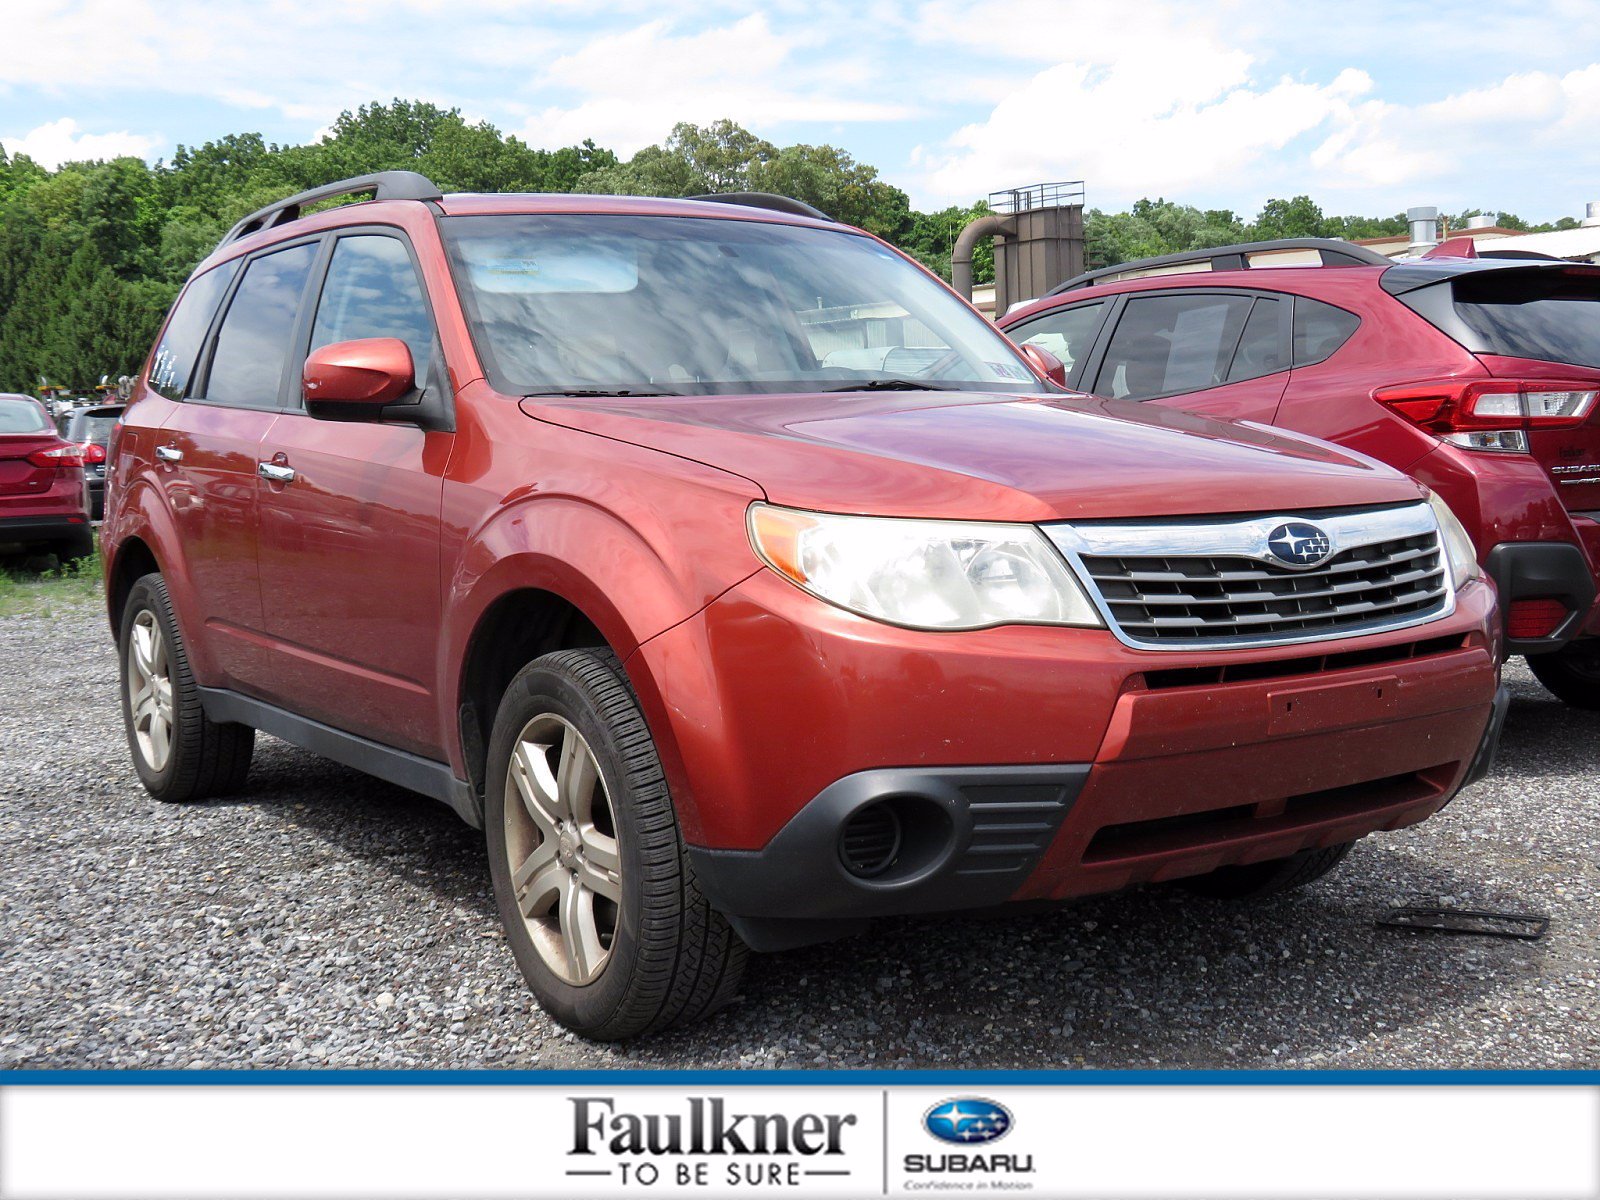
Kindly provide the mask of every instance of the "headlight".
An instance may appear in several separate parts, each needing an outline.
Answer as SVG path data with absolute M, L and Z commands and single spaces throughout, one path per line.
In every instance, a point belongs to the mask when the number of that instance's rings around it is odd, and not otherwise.
M 1103 623 L 1072 573 L 1037 528 L 1029 525 L 848 516 L 808 512 L 757 504 L 749 510 L 749 534 L 755 550 L 770 566 L 818 597 L 865 616 L 895 624 L 924 629 L 951 630 L 1027 623 L 1098 627 Z
M 1436 517 L 1449 559 L 1455 588 L 1459 589 L 1467 582 L 1481 575 L 1473 542 L 1464 527 L 1443 499 L 1430 490 L 1427 499 Z

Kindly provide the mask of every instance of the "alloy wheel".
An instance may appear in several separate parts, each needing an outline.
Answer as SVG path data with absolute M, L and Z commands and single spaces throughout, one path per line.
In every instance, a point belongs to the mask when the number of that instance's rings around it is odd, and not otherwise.
M 527 723 L 516 739 L 507 772 L 504 812 L 506 852 L 516 903 L 542 961 L 562 980 L 577 987 L 595 981 L 608 963 L 616 933 L 621 895 L 621 865 L 613 810 L 593 752 L 575 726 L 555 714 L 541 714 Z
M 170 658 L 165 638 L 155 612 L 146 608 L 135 617 L 129 636 L 127 684 L 129 713 L 138 750 L 151 771 L 161 772 L 171 757 L 174 728 L 174 703 Z

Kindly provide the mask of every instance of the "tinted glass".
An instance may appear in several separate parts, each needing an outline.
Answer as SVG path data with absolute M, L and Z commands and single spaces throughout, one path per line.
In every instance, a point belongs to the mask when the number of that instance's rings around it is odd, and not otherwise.
M 498 389 L 515 394 L 595 389 L 691 394 L 845 389 L 875 380 L 912 380 L 954 389 L 1018 392 L 1039 389 L 1037 377 L 992 325 L 913 265 L 870 238 L 846 233 L 753 221 L 574 214 L 452 217 L 442 221 L 458 282 L 489 377 Z
M 87 442 L 102 445 L 106 445 L 118 419 L 118 414 L 107 414 L 81 415 L 73 417 L 66 436 L 68 440 L 80 443 Z
M 1321 362 L 1329 357 L 1344 344 L 1360 325 L 1359 317 L 1333 306 L 1298 296 L 1294 302 L 1293 351 L 1294 365 L 1303 366 Z
M 191 280 L 179 300 L 164 331 L 151 364 L 149 386 L 173 401 L 182 399 L 190 382 L 201 345 L 220 301 L 239 265 L 236 259 L 223 264 Z
M 30 400 L 0 397 L 0 434 L 13 434 L 47 432 L 53 431 L 53 425 L 41 407 Z
M 1090 342 L 1106 303 L 1101 301 L 1074 307 L 1057 309 L 1009 328 L 1008 332 L 1018 343 L 1035 345 L 1053 354 L 1063 362 L 1069 375 L 1090 349 Z
M 1600 276 L 1549 270 L 1528 271 L 1487 271 L 1457 278 L 1453 283 L 1455 312 L 1479 340 L 1478 352 L 1600 368 Z
M 1227 376 L 1229 383 L 1266 376 L 1288 368 L 1281 336 L 1281 301 L 1259 296 L 1254 302 L 1244 327 Z
M 1197 293 L 1192 295 L 1136 297 L 1128 301 L 1110 342 L 1095 390 L 1103 395 L 1135 399 L 1206 389 L 1223 383 L 1253 301 L 1249 297 Z
M 297 310 L 317 248 L 314 242 L 274 253 L 251 261 L 231 301 L 219 331 L 206 386 L 206 398 L 212 402 L 246 407 L 271 408 L 279 405 L 279 392 Z
M 404 243 L 388 236 L 351 236 L 337 241 L 320 299 L 311 342 L 311 350 L 337 342 L 371 338 L 398 338 L 410 348 L 416 379 L 425 381 L 434 336 L 422 289 Z

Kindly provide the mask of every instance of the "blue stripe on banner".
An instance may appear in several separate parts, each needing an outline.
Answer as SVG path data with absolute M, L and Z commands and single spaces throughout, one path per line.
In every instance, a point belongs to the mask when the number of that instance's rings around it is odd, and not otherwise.
M 1149 1085 L 1170 1086 L 1555 1086 L 1592 1087 L 1600 1085 L 1599 1070 L 1195 1070 L 974 1070 L 742 1070 L 694 1069 L 542 1070 L 484 1068 L 476 1070 L 234 1069 L 164 1070 L 116 1069 L 96 1070 L 0 1069 L 0 1087 L 81 1085 L 104 1086 L 310 1086 L 548 1086 L 552 1087 L 683 1086 L 895 1086 L 1029 1086 L 1076 1087 Z

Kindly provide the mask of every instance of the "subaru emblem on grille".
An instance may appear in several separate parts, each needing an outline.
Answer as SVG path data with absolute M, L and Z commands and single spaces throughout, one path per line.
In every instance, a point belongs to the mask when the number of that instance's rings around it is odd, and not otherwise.
M 1292 567 L 1305 568 L 1318 565 L 1330 556 L 1332 547 L 1328 534 L 1317 526 L 1304 522 L 1287 522 L 1276 527 L 1268 534 L 1267 549 L 1281 562 Z

